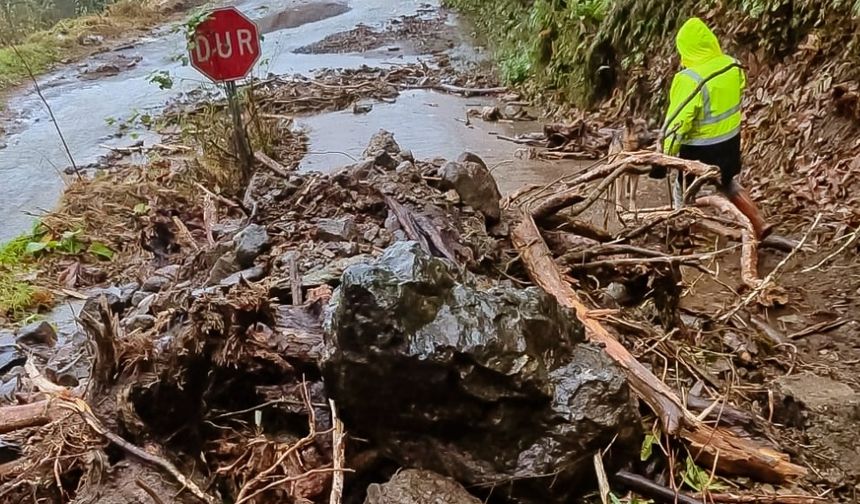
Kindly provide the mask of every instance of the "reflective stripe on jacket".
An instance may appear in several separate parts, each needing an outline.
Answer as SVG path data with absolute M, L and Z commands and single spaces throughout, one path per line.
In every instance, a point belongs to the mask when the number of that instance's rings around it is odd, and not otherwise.
M 667 133 L 664 143 L 664 152 L 674 155 L 678 153 L 681 145 L 711 145 L 727 140 L 740 132 L 741 120 L 741 101 L 747 80 L 741 67 L 735 67 L 710 79 L 697 91 L 699 84 L 737 61 L 723 53 L 716 37 L 699 18 L 691 18 L 680 29 L 676 39 L 676 43 L 684 69 L 674 76 L 670 92 L 670 102 L 666 116 L 667 121 L 691 95 L 696 94 L 665 128 Z

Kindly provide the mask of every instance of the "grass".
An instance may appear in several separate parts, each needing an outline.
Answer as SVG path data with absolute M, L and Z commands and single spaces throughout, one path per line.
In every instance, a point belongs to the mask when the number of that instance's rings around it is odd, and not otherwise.
M 150 2 L 138 0 L 122 0 L 109 7 L 104 13 L 63 20 L 50 29 L 35 32 L 16 45 L 17 50 L 30 66 L 35 74 L 44 73 L 60 60 L 81 58 L 99 47 L 97 46 L 84 46 L 79 43 L 79 37 L 86 35 L 97 35 L 109 39 L 115 39 L 149 26 L 160 20 L 162 16 L 156 8 L 150 6 Z M 22 83 L 29 78 L 26 67 L 13 49 L 7 44 L 0 43 L 0 91 Z
M 21 279 L 27 270 L 26 265 L 26 248 L 31 239 L 31 235 L 24 234 L 0 246 L 0 319 L 18 320 L 26 316 L 30 310 L 37 306 L 44 295 L 40 290 L 35 287 L 28 281 Z

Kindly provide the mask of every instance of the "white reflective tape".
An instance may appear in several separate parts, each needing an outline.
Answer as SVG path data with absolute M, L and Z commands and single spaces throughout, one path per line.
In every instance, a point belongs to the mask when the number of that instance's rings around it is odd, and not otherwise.
M 712 116 L 707 117 L 700 122 L 700 124 L 705 125 L 713 124 L 721 121 L 730 117 L 741 110 L 741 105 L 739 104 L 730 109 L 718 115 Z
M 740 125 L 738 127 L 727 133 L 717 137 L 702 139 L 687 139 L 682 142 L 683 145 L 694 146 L 704 146 L 717 144 L 728 140 L 734 137 L 740 133 Z

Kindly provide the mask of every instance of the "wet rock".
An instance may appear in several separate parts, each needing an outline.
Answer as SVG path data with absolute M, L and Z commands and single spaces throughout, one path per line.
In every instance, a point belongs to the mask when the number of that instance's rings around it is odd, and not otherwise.
M 136 291 L 132 296 L 131 305 L 137 307 L 143 302 L 143 300 L 154 295 L 148 292 L 142 291 Z
M 353 106 L 353 114 L 366 114 L 372 111 L 373 105 L 368 103 L 361 104 L 356 102 Z
M 506 119 L 513 120 L 521 118 L 526 115 L 524 108 L 520 105 L 512 104 L 506 104 L 501 112 L 501 116 Z
M 326 219 L 320 219 L 316 225 L 316 238 L 320 240 L 331 241 L 349 241 L 355 238 L 356 232 L 355 222 L 353 216 L 345 216 L 345 217 Z
M 248 268 L 253 266 L 255 259 L 266 250 L 269 245 L 269 236 L 265 227 L 258 224 L 251 224 L 236 235 L 234 239 L 236 260 L 242 268 Z
M 400 465 L 435 470 L 467 485 L 516 482 L 511 489 L 519 502 L 564 502 L 581 489 L 592 471 L 591 455 L 614 439 L 616 449 L 631 448 L 635 457 L 638 416 L 622 371 L 598 348 L 585 343 L 582 329 L 574 315 L 541 290 L 479 285 L 445 260 L 429 256 L 415 242 L 400 242 L 389 247 L 378 261 L 351 266 L 344 273 L 327 311 L 323 368 L 326 385 L 340 407 L 351 430 L 369 438 Z M 554 473 L 553 482 L 543 477 Z
M 234 220 L 235 221 L 228 221 L 216 223 L 212 227 L 212 232 L 214 240 L 220 240 L 225 237 L 237 234 L 243 227 L 242 223 Z
M 7 143 L 0 141 L 0 150 L 6 149 L 8 147 Z
M 130 304 L 135 293 L 137 293 L 141 287 L 139 283 L 135 282 L 124 284 L 118 287 L 119 292 L 118 296 L 120 303 L 126 306 Z
M 498 107 L 492 106 L 485 106 L 480 109 L 479 114 L 482 120 L 490 122 L 498 121 L 501 117 L 501 113 Z
M 384 484 L 371 484 L 367 489 L 367 496 L 363 504 L 481 504 L 481 500 L 470 494 L 457 482 L 433 472 L 413 469 L 408 469 L 399 472 L 388 482 Z
M 414 162 L 415 160 L 412 151 L 408 149 L 402 149 L 399 154 L 399 158 L 403 161 L 409 161 Z
M 243 280 L 249 282 L 257 281 L 261 279 L 265 276 L 265 270 L 261 267 L 257 266 L 236 273 L 219 282 L 219 285 L 223 287 L 231 287 L 238 284 Z
M 141 290 L 147 292 L 159 292 L 168 285 L 175 281 L 179 271 L 179 265 L 168 265 L 158 270 L 142 284 Z
M 445 188 L 454 188 L 463 202 L 479 211 L 492 221 L 498 221 L 500 217 L 500 205 L 501 195 L 496 182 L 486 165 L 475 154 L 465 153 L 460 157 L 466 161 L 449 162 L 441 167 L 440 174 Z M 478 161 L 470 160 L 474 158 Z
M 371 224 L 366 227 L 362 233 L 362 236 L 365 242 L 372 242 L 376 239 L 380 232 L 380 227 L 374 224 Z
M 10 331 L 0 331 L 0 374 L 4 374 L 14 366 L 22 365 L 26 362 L 26 357 L 16 343 L 14 334 Z
M 368 145 L 363 153 L 362 157 L 366 159 L 375 159 L 383 153 L 393 157 L 399 155 L 401 149 L 395 140 L 393 133 L 384 130 L 380 130 L 371 137 Z
M 372 171 L 375 165 L 374 161 L 371 158 L 370 160 L 366 160 L 350 165 L 346 166 L 343 170 L 343 172 L 348 173 L 358 179 L 362 179 L 367 177 Z
M 232 251 L 228 251 L 217 259 L 210 271 L 206 284 L 207 286 L 216 285 L 224 279 L 242 269 L 238 261 L 236 252 Z
M 302 277 L 302 285 L 305 287 L 313 287 L 334 282 L 341 278 L 344 270 L 350 266 L 373 259 L 370 255 L 361 254 L 355 256 L 339 259 L 320 267 L 312 269 Z
M 397 165 L 396 169 L 394 170 L 398 173 L 404 173 L 409 171 L 414 170 L 415 166 L 414 165 L 411 161 L 404 161 Z
M 157 318 L 147 314 L 139 314 L 123 320 L 123 323 L 128 331 L 141 331 L 150 329 L 155 326 Z
M 52 348 L 57 343 L 57 335 L 53 326 L 46 321 L 41 321 L 29 324 L 21 328 L 17 332 L 16 339 L 17 343 L 22 344 L 27 346 L 44 345 Z

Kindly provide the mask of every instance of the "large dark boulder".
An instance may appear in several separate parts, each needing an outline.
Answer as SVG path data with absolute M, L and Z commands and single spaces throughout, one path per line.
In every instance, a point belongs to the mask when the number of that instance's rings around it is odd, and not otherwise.
M 614 447 L 631 447 L 638 428 L 637 414 L 622 372 L 597 347 L 584 343 L 582 329 L 574 315 L 538 288 L 520 289 L 498 286 L 486 279 L 466 278 L 449 262 L 425 254 L 415 242 L 400 242 L 389 247 L 377 262 L 354 265 L 345 270 L 326 317 L 326 344 L 323 366 L 326 386 L 342 411 L 350 430 L 375 442 L 387 455 L 404 466 L 433 470 L 469 485 L 501 485 L 519 502 L 561 502 L 591 487 L 582 483 L 592 474 L 592 454 L 615 440 Z

